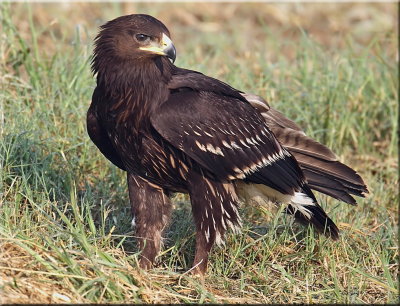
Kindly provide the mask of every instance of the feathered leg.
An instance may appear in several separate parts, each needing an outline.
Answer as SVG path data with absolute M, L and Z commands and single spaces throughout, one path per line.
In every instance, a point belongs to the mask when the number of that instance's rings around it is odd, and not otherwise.
M 195 273 L 203 274 L 206 272 L 209 252 L 215 242 L 219 244 L 223 243 L 223 237 L 228 227 L 232 228 L 234 231 L 238 231 L 241 225 L 241 221 L 237 208 L 238 199 L 233 186 L 231 183 L 223 183 L 209 179 L 197 173 L 192 173 L 189 177 L 189 191 L 191 199 L 192 209 L 196 227 L 196 251 L 193 265 Z
M 129 193 L 133 216 L 132 224 L 136 226 L 136 234 L 138 238 L 140 250 L 142 250 L 139 263 L 142 268 L 149 268 L 153 265 L 155 258 L 159 252 L 161 247 L 161 236 L 163 231 L 169 220 L 171 208 L 171 203 L 169 199 L 165 194 L 162 188 L 150 183 L 142 178 L 138 176 L 128 173 L 127 179 L 128 183 Z

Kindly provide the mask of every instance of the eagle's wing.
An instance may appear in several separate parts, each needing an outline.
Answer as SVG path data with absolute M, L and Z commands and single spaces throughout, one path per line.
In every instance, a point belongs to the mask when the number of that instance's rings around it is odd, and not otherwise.
M 171 93 L 169 97 L 151 116 L 151 123 L 157 132 L 172 145 L 184 152 L 203 167 L 222 180 L 232 180 L 241 179 L 249 183 L 262 184 L 268 186 L 271 190 L 268 195 L 282 202 L 290 203 L 286 210 L 293 215 L 300 221 L 313 223 L 320 232 L 325 232 L 335 239 L 338 239 L 338 228 L 318 204 L 304 177 L 303 173 L 293 155 L 281 145 L 269 128 L 261 114 L 239 92 L 223 82 L 210 78 L 198 73 L 184 71 L 182 75 L 176 74 L 169 86 Z
M 203 167 L 221 179 L 231 180 L 238 179 L 245 179 L 250 182 L 264 184 L 284 194 L 292 195 L 296 192 L 301 190 L 304 184 L 304 177 L 294 158 L 277 140 L 266 124 L 264 118 L 238 92 L 226 84 L 198 73 L 188 73 L 182 78 L 175 78 L 170 86 L 172 91 L 168 100 L 161 105 L 151 118 L 151 123 L 160 135 L 177 148 L 183 151 Z
M 364 197 L 368 190 L 363 180 L 358 173 L 346 165 L 338 161 L 337 157 L 330 149 L 311 138 L 307 136 L 301 128 L 281 113 L 268 105 L 265 100 L 258 96 L 251 94 L 243 94 L 244 97 L 256 108 L 260 111 L 270 129 L 278 139 L 282 145 L 290 151 L 295 157 L 301 167 L 310 187 L 313 189 L 321 192 L 348 203 L 355 205 L 356 201 L 351 195 Z

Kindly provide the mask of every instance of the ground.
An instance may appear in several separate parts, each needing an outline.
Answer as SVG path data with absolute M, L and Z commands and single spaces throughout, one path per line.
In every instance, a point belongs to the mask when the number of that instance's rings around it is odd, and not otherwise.
M 200 3 L 172 4 L 103 3 L 11 4 L 2 3 L 0 9 L 1 29 L 0 44 L 0 233 L 0 303 L 96 302 L 205 303 L 398 303 L 398 120 L 398 75 L 397 4 L 204 4 Z M 124 173 L 110 164 L 93 145 L 86 133 L 85 117 L 95 83 L 89 67 L 92 42 L 99 25 L 119 15 L 138 12 L 151 14 L 164 22 L 170 30 L 178 53 L 176 65 L 196 70 L 225 81 L 241 90 L 259 94 L 305 129 L 308 134 L 332 148 L 342 161 L 355 168 L 366 181 L 371 194 L 353 207 L 317 193 L 317 198 L 342 231 L 340 241 L 332 241 L 296 224 L 281 212 L 273 215 L 266 208 L 243 205 L 240 212 L 245 220 L 241 235 L 229 234 L 225 246 L 213 249 L 207 276 L 202 280 L 187 273 L 194 255 L 194 230 L 187 196 L 177 193 L 173 199 L 175 208 L 171 224 L 166 233 L 165 246 L 156 269 L 147 272 L 138 269 L 136 244 L 130 225 L 130 212 Z

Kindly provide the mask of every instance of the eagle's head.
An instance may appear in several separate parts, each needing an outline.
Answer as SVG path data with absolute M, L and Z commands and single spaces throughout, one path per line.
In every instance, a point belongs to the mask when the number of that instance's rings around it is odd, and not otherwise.
M 143 14 L 134 14 L 130 15 L 122 16 L 112 20 L 101 26 L 100 31 L 96 38 L 95 43 L 94 56 L 92 64 L 92 68 L 94 72 L 98 72 L 99 68 L 100 62 L 105 60 L 114 62 L 145 61 L 151 58 L 162 56 L 167 56 L 170 60 L 175 61 L 176 55 L 176 50 L 170 38 L 170 33 L 164 24 L 155 18 L 151 16 Z

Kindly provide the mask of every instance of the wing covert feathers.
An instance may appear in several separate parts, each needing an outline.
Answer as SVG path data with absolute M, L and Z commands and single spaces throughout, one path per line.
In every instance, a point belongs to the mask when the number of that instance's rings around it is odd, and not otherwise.
M 280 192 L 293 195 L 295 191 L 299 191 L 304 182 L 304 177 L 293 156 L 285 149 L 281 145 L 266 125 L 262 116 L 252 108 L 249 103 L 229 96 L 203 91 L 180 91 L 171 94 L 169 100 L 165 102 L 151 119 L 153 127 L 170 143 L 184 152 L 206 169 L 220 179 L 225 180 L 245 179 L 249 181 L 266 184 L 276 189 Z

